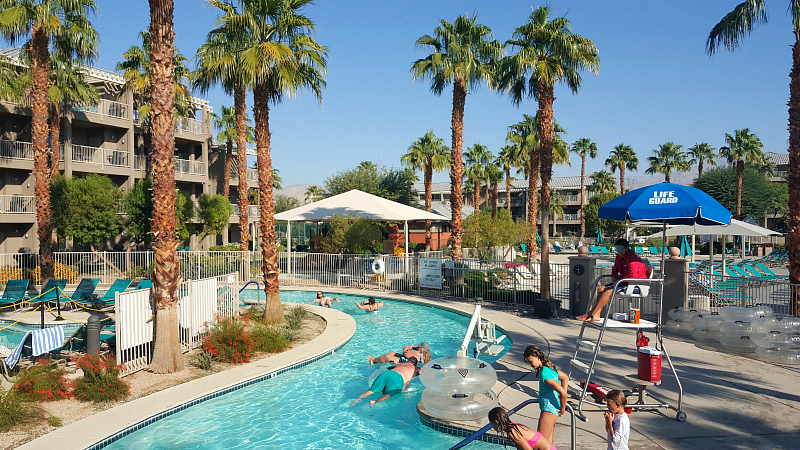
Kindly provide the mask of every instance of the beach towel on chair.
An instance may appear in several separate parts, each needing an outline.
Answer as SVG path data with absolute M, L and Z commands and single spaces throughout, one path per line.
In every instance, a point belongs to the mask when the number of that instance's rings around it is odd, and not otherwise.
M 41 329 L 32 330 L 32 356 L 38 356 L 53 350 L 60 349 L 64 344 L 64 326 L 58 326 Z

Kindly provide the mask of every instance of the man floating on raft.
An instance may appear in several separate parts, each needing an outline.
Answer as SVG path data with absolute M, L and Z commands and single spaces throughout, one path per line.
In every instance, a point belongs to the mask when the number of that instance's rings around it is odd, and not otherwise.
M 409 362 L 399 363 L 380 374 L 373 382 L 369 389 L 349 405 L 354 406 L 362 399 L 376 393 L 382 394 L 377 400 L 370 400 L 370 407 L 373 407 L 375 403 L 386 400 L 391 396 L 402 392 L 408 385 L 415 376 L 418 376 L 421 368 L 417 367 L 418 361 L 416 357 L 411 356 L 407 358 Z

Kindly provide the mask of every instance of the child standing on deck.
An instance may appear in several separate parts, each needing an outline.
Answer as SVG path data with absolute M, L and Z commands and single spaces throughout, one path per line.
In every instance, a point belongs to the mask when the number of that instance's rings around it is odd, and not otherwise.
M 551 442 L 553 441 L 555 425 L 558 418 L 565 412 L 567 397 L 568 376 L 562 372 L 557 370 L 555 365 L 547 358 L 539 347 L 532 345 L 526 348 L 524 354 L 525 361 L 536 371 L 539 378 L 539 406 L 541 411 L 537 430 Z
M 628 443 L 630 431 L 630 425 L 628 416 L 625 412 L 625 408 L 627 401 L 625 394 L 619 390 L 610 390 L 606 396 L 606 402 L 608 411 L 604 413 L 605 424 L 605 428 L 607 432 L 607 441 L 608 443 L 607 450 L 628 450 Z

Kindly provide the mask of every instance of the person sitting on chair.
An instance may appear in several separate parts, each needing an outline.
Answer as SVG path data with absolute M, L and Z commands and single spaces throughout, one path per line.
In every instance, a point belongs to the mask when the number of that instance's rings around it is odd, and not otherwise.
M 615 243 L 616 256 L 614 265 L 612 269 L 612 275 L 616 280 L 603 286 L 598 287 L 597 294 L 598 301 L 596 305 L 589 314 L 584 314 L 577 317 L 576 319 L 589 322 L 601 319 L 601 312 L 603 308 L 610 300 L 614 285 L 619 279 L 638 278 L 647 278 L 647 267 L 640 257 L 634 251 L 630 249 L 630 245 L 626 239 L 620 238 Z M 622 293 L 626 291 L 627 283 L 621 283 L 617 289 L 617 293 Z M 633 292 L 638 294 L 638 288 Z

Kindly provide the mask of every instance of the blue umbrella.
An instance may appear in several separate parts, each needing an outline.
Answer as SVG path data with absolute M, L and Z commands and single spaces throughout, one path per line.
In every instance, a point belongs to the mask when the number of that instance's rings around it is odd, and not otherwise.
M 692 225 L 715 225 L 730 224 L 731 212 L 710 196 L 701 190 L 687 186 L 669 183 L 661 183 L 637 189 L 621 196 L 601 206 L 598 213 L 599 218 L 623 221 L 627 220 L 636 221 L 646 221 L 677 225 L 681 224 Z
M 692 253 L 691 245 L 688 240 L 686 236 L 681 236 L 679 240 L 679 245 L 681 253 L 680 254 L 681 257 L 692 256 L 693 252 Z
M 596 241 L 598 244 L 603 243 L 603 236 L 602 229 L 598 228 L 597 232 L 596 233 Z

